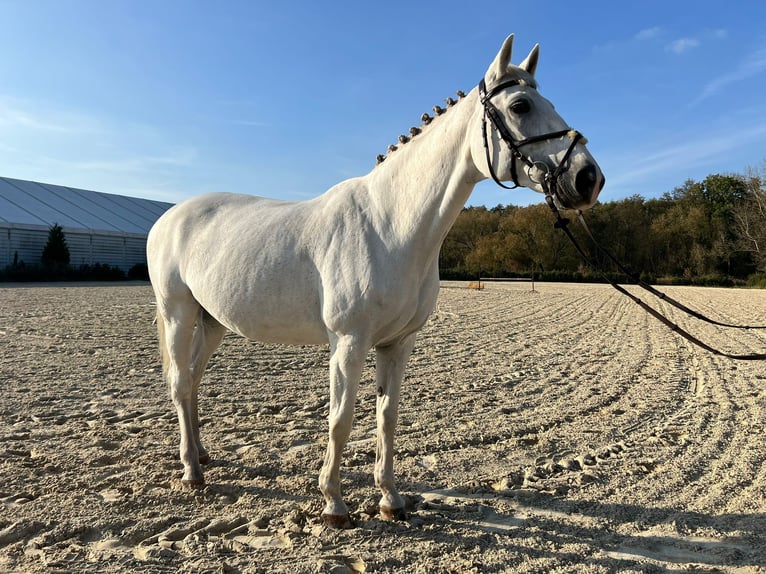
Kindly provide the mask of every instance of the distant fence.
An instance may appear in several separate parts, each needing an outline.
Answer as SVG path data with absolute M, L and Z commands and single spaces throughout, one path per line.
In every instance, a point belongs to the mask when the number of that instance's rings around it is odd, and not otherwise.
M 481 277 L 478 282 L 527 282 L 529 281 L 534 282 L 534 277 L 521 277 L 505 278 L 485 277 Z
M 468 289 L 483 290 L 486 282 L 531 282 L 533 292 L 534 290 L 534 277 L 482 277 L 475 281 L 468 281 Z

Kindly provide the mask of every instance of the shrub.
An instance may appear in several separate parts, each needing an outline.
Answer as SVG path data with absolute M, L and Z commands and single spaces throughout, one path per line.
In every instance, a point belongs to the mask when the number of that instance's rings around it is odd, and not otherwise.
M 137 263 L 129 269 L 127 276 L 129 280 L 140 280 L 147 281 L 149 280 L 148 269 L 147 265 L 144 263 Z
M 55 266 L 27 265 L 6 266 L 0 273 L 0 281 L 27 282 L 72 281 L 118 281 L 126 279 L 125 272 L 118 267 L 97 263 L 93 265 L 81 265 L 77 267 L 59 265 Z
M 758 273 L 751 275 L 747 278 L 746 285 L 750 287 L 762 289 L 766 289 L 766 273 Z
M 71 270 L 69 276 L 69 280 L 96 281 L 117 281 L 126 279 L 124 271 L 118 267 L 105 264 L 96 263 L 93 265 L 81 265 L 76 269 Z

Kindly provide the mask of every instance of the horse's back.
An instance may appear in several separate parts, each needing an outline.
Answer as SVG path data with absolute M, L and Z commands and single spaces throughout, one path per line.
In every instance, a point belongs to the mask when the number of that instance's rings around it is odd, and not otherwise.
M 216 268 L 221 264 L 231 263 L 228 259 L 241 249 L 244 241 L 248 240 L 258 245 L 260 235 L 262 242 L 269 243 L 274 236 L 284 237 L 291 229 L 284 226 L 283 217 L 274 217 L 288 211 L 295 204 L 246 195 L 225 193 L 213 193 L 192 198 L 176 205 L 162 215 L 151 229 L 147 241 L 147 256 L 150 273 L 161 280 L 165 274 L 176 273 L 182 276 L 192 275 L 202 271 L 201 267 Z M 293 208 L 294 219 L 296 214 Z

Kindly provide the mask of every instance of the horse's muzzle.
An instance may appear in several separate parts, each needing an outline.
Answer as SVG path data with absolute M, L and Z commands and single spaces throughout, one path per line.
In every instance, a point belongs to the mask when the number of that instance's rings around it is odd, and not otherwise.
M 560 178 L 555 195 L 562 207 L 570 209 L 586 209 L 592 206 L 596 200 L 605 183 L 605 179 L 599 167 L 594 163 L 588 163 L 575 174 L 573 185 L 571 180 L 567 178 Z

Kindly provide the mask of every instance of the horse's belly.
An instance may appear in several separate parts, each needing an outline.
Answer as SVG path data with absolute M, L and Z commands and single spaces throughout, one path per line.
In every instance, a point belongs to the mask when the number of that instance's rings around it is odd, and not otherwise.
M 205 305 L 204 297 L 198 298 L 208 312 L 228 329 L 249 339 L 263 342 L 299 345 L 325 344 L 328 340 L 327 330 L 321 319 L 318 297 L 310 293 L 284 293 L 288 290 L 286 286 L 284 290 L 254 289 L 245 294 L 229 297 L 220 297 Z
M 280 321 L 269 318 L 256 320 L 230 327 L 233 331 L 249 339 L 267 343 L 275 343 L 293 345 L 319 345 L 328 343 L 327 331 L 322 325 L 312 322 Z

